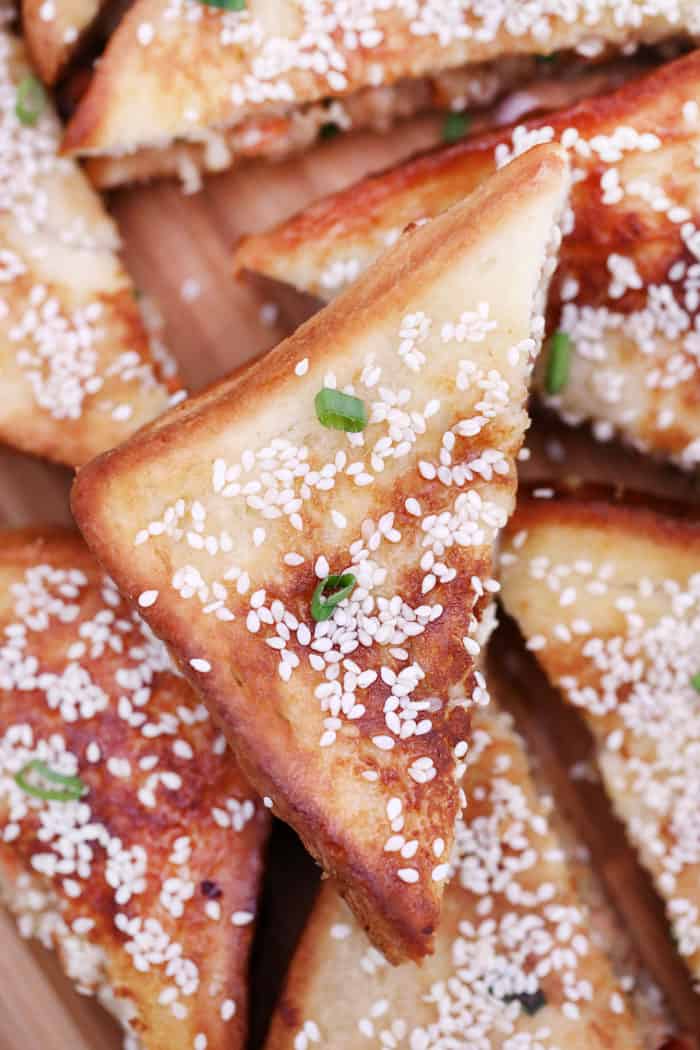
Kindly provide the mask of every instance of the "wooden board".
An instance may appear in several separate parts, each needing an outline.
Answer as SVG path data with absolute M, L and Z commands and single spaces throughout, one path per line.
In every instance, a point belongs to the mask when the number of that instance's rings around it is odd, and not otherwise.
M 230 275 L 231 250 L 241 234 L 267 227 L 317 197 L 437 140 L 437 121 L 425 118 L 386 137 L 359 136 L 329 143 L 311 155 L 277 167 L 256 166 L 210 179 L 201 195 L 186 198 L 173 183 L 122 191 L 110 202 L 124 238 L 126 260 L 140 288 L 159 302 L 169 344 L 179 361 L 189 389 L 194 391 L 272 346 L 308 315 L 313 305 L 286 289 L 261 283 L 234 284 Z M 691 1032 L 700 1032 L 700 997 L 694 994 L 668 935 L 658 900 L 626 843 L 598 785 L 571 781 L 570 766 L 587 755 L 591 744 L 574 713 L 563 708 L 521 646 L 513 625 L 504 625 L 493 641 L 513 686 L 511 706 L 544 765 L 560 804 L 573 818 L 641 954 L 665 992 L 675 1017 Z M 117 1027 L 95 1004 L 72 991 L 50 954 L 19 939 L 10 920 L 0 912 L 0 1050 L 115 1050 L 121 1043 Z M 278 826 L 273 837 L 253 963 L 253 1010 L 251 1046 L 259 1046 L 289 955 L 315 891 L 318 874 L 290 831 Z M 531 459 L 522 470 L 529 477 L 571 476 L 625 483 L 660 494 L 700 502 L 700 482 L 613 446 L 599 446 L 583 431 L 572 431 L 540 415 L 530 434 Z M 67 521 L 70 472 L 0 449 L 0 525 Z M 279 316 L 272 326 L 260 319 L 263 305 L 276 304 Z

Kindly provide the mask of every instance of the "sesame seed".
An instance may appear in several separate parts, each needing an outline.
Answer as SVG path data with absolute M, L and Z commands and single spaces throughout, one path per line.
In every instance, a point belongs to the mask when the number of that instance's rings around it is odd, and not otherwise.
M 137 39 L 142 46 L 146 47 L 153 41 L 155 33 L 152 24 L 144 22 L 145 23 L 140 23 L 137 29 Z
M 157 590 L 147 590 L 140 593 L 138 600 L 139 607 L 146 608 L 150 608 L 156 603 L 159 593 Z
M 419 880 L 419 872 L 413 868 L 404 868 L 397 871 L 398 878 L 402 881 L 408 884 L 416 884 Z
M 193 658 L 189 661 L 191 666 L 196 672 L 205 673 L 211 671 L 211 664 L 207 660 L 200 658 Z
M 220 1009 L 220 1015 L 223 1021 L 226 1022 L 232 1019 L 236 1012 L 236 1004 L 234 1000 L 230 999 L 225 999 L 222 1003 Z
M 231 921 L 234 926 L 243 926 L 248 925 L 254 921 L 254 913 L 247 911 L 235 911 L 231 917 Z
M 201 295 L 201 285 L 199 279 L 192 277 L 187 277 L 182 282 L 180 288 L 180 296 L 184 303 L 191 303 L 197 300 Z M 144 44 L 144 40 L 141 39 L 142 30 L 144 30 L 145 24 L 141 24 L 138 30 L 139 42 Z

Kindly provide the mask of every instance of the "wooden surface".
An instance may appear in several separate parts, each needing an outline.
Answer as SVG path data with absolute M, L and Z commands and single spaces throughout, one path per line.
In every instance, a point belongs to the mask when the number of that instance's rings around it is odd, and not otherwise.
M 436 140 L 436 122 L 426 118 L 385 138 L 366 136 L 331 142 L 311 155 L 278 167 L 257 166 L 211 179 L 198 197 L 184 197 L 174 183 L 123 191 L 110 202 L 123 234 L 126 260 L 140 288 L 157 300 L 165 320 L 167 340 L 180 363 L 188 388 L 194 391 L 275 344 L 314 308 L 289 290 L 258 283 L 235 284 L 230 277 L 230 252 L 241 233 L 265 228 L 315 198 Z M 512 708 L 546 770 L 560 805 L 572 816 L 640 953 L 664 990 L 676 1019 L 690 1032 L 700 1032 L 700 997 L 694 993 L 668 936 L 658 900 L 628 847 L 599 785 L 571 780 L 569 768 L 587 755 L 591 744 L 575 713 L 564 708 L 523 649 L 513 626 L 505 623 L 495 636 L 492 651 L 513 685 Z M 11 921 L 0 912 L 0 1050 L 112 1050 L 120 1045 L 119 1031 L 98 1006 L 73 992 L 50 953 L 20 940 Z M 290 831 L 279 826 L 274 833 L 253 961 L 253 1013 L 251 1046 L 259 1044 L 288 956 L 315 892 L 317 873 Z M 596 445 L 584 431 L 573 431 L 539 416 L 530 435 L 532 458 L 522 469 L 530 477 L 570 476 L 624 483 L 660 494 L 700 502 L 700 482 L 613 446 Z M 0 449 L 0 525 L 68 521 L 69 472 Z M 261 306 L 276 302 L 280 316 L 272 327 L 260 320 Z M 200 295 L 187 301 L 181 292 L 185 281 L 198 283 Z

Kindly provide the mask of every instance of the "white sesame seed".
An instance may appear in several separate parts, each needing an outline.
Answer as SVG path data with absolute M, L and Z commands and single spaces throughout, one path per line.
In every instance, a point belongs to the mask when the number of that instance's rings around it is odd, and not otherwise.
M 140 44 L 145 47 L 149 45 L 153 40 L 155 35 L 155 31 L 151 23 L 143 22 L 145 23 L 140 23 L 137 29 L 137 38 Z
M 391 750 L 394 746 L 394 739 L 385 735 L 379 735 L 372 738 L 373 743 L 381 750 Z
M 154 605 L 158 598 L 159 594 L 158 590 L 148 590 L 141 592 L 138 598 L 138 605 L 143 608 L 148 608 Z
M 189 661 L 191 667 L 196 671 L 203 673 L 211 672 L 211 664 L 206 659 L 198 658 L 193 658 Z
M 226 1022 L 232 1019 L 236 1012 L 236 1004 L 234 1000 L 230 999 L 224 999 L 220 1008 L 220 1015 L 222 1020 Z
M 400 814 L 402 810 L 402 802 L 400 798 L 396 797 L 392 797 L 388 802 L 386 808 L 387 816 L 390 821 L 396 819 Z
M 413 884 L 419 882 L 419 872 L 414 868 L 405 868 L 397 870 L 397 874 L 400 880 L 408 884 Z
M 182 282 L 180 288 L 180 295 L 183 302 L 188 303 L 196 301 L 201 296 L 201 284 L 195 277 L 187 277 Z M 142 45 L 144 42 L 140 37 L 141 31 L 144 27 L 143 23 L 139 28 L 139 38 Z
M 254 921 L 254 913 L 246 911 L 235 911 L 231 917 L 231 921 L 234 926 L 243 926 L 248 925 Z

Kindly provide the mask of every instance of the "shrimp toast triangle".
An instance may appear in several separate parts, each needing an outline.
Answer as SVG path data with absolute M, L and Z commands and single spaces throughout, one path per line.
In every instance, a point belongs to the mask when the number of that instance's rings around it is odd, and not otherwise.
M 425 1049 L 444 1046 L 477 1047 L 487 1050 L 515 1046 L 577 1050 L 642 1050 L 644 1042 L 605 952 L 620 953 L 612 921 L 600 898 L 592 900 L 590 913 L 576 889 L 572 868 L 552 817 L 552 798 L 538 793 L 530 772 L 524 742 L 514 731 L 506 714 L 495 709 L 495 699 L 474 714 L 474 744 L 467 755 L 464 787 L 470 801 L 457 828 L 453 880 L 447 888 L 434 956 L 422 964 L 391 968 L 369 942 L 330 883 L 324 884 L 288 973 L 285 989 L 273 1019 L 265 1050 L 355 1049 L 359 1044 L 373 1050 L 393 1045 Z M 665 1018 L 643 1018 L 649 1034 L 666 1035 Z
M 34 936 L 59 952 L 62 964 L 81 992 L 94 995 L 123 1022 L 135 1050 L 192 1050 L 192 1046 L 243 1048 L 245 1044 L 248 957 L 268 820 L 203 706 L 174 668 L 166 649 L 122 598 L 75 533 L 39 529 L 2 533 L 0 551 L 0 890 L 24 937 Z
M 75 467 L 128 437 L 135 429 L 165 409 L 178 385 L 175 367 L 144 327 L 132 283 L 119 260 L 117 231 L 99 199 L 74 161 L 58 157 L 59 125 L 25 57 L 23 44 L 0 28 L 0 139 L 3 147 L 0 174 L 0 366 L 4 391 L 0 408 L 0 441 Z
M 543 353 L 535 380 L 540 393 L 568 422 L 592 421 L 596 435 L 604 440 L 616 432 L 640 449 L 672 459 L 689 470 L 700 464 L 700 299 L 697 288 L 700 277 L 700 200 L 697 159 L 700 149 L 700 51 L 696 51 L 614 91 L 506 130 L 486 133 L 417 158 L 319 202 L 271 232 L 245 240 L 237 252 L 236 265 L 268 274 L 327 300 L 359 274 L 410 223 L 436 214 L 471 192 L 498 166 L 539 140 L 558 140 L 570 151 L 574 173 L 571 220 L 562 244 L 559 269 L 552 283 L 547 313 L 549 333 L 561 329 L 569 338 L 568 383 L 551 376 Z
M 647 499 L 614 503 L 610 492 L 574 491 L 546 498 L 522 497 L 508 532 L 502 570 L 503 600 L 549 678 L 579 711 L 593 734 L 603 780 L 614 805 L 666 905 L 679 950 L 695 978 L 700 978 L 700 850 L 696 818 L 700 804 L 700 700 L 700 520 L 646 507 Z
M 147 602 L 144 613 L 228 733 L 245 773 L 338 883 L 375 941 L 394 961 L 430 952 L 447 868 L 435 859 L 433 842 L 442 838 L 449 854 L 460 799 L 456 773 L 469 733 L 468 706 L 485 695 L 476 661 L 485 610 L 492 597 L 493 544 L 512 509 L 516 485 L 515 459 L 527 424 L 527 386 L 543 323 L 540 312 L 560 237 L 558 223 L 568 200 L 568 165 L 562 150 L 545 146 L 508 168 L 471 199 L 405 238 L 356 285 L 245 373 L 228 379 L 81 471 L 73 493 L 73 509 L 89 543 L 127 596 Z M 314 400 L 325 387 L 324 399 L 338 391 L 369 416 L 365 432 L 349 433 L 320 424 Z M 351 592 L 338 605 L 317 609 L 318 588 L 346 575 Z
M 695 0 L 666 0 L 650 8 L 647 0 L 631 0 L 622 11 L 618 0 L 604 0 L 593 7 L 588 0 L 572 0 L 563 14 L 559 2 L 511 0 L 492 5 L 479 0 L 423 0 L 408 4 L 401 0 L 339 4 L 331 0 L 249 0 L 236 11 L 223 11 L 195 0 L 137 0 L 114 32 L 87 91 L 66 131 L 65 150 L 95 159 L 97 180 L 111 180 L 157 171 L 159 151 L 167 166 L 179 160 L 187 169 L 222 170 L 241 156 L 274 158 L 314 145 L 328 128 L 386 127 L 394 120 L 422 110 L 484 104 L 505 86 L 536 74 L 538 55 L 579 47 L 584 55 L 700 32 L 700 18 Z

